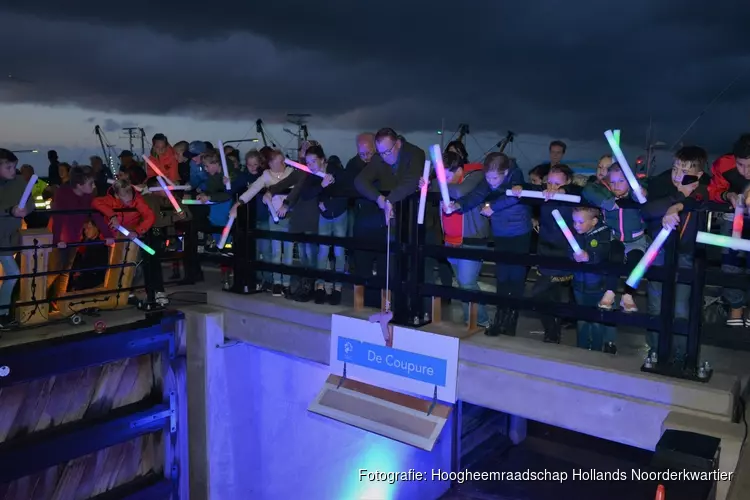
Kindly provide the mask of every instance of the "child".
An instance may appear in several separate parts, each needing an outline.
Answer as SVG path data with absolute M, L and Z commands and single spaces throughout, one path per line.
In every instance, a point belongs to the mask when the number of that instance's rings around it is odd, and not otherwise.
M 531 216 L 529 207 L 519 203 L 518 199 L 512 196 L 506 196 L 506 190 L 514 185 L 523 183 L 523 174 L 504 153 L 491 153 L 485 158 L 483 166 L 484 177 L 471 192 L 462 197 L 453 205 L 455 210 L 462 214 L 469 212 L 483 203 L 480 214 L 489 218 L 495 249 L 502 252 L 524 254 L 530 251 Z M 496 263 L 497 294 L 516 299 L 523 297 L 527 270 L 525 266 Z M 519 311 L 507 306 L 497 308 L 493 324 L 484 333 L 490 336 L 496 336 L 502 334 L 515 335 Z
M 251 201 L 260 191 L 281 181 L 293 173 L 294 169 L 285 165 L 283 152 L 276 150 L 269 150 L 267 158 L 268 168 L 262 174 L 239 198 L 238 202 L 230 209 L 230 216 L 236 216 L 238 207 Z M 293 242 L 284 241 L 282 246 L 282 241 L 272 240 L 271 262 L 291 266 L 293 259 Z M 292 277 L 278 273 L 273 273 L 272 295 L 291 297 L 290 286 Z M 270 214 L 269 216 L 269 226 L 275 231 L 289 232 L 289 218 L 280 218 L 278 223 L 274 223 Z M 275 211 L 281 206 L 286 195 L 271 196 L 269 208 Z
M 245 156 L 245 168 L 232 182 L 232 192 L 233 196 L 242 194 L 247 188 L 261 176 L 266 167 L 264 159 L 260 151 L 254 149 L 247 152 Z M 267 206 L 259 195 L 255 200 L 255 228 L 259 230 L 269 230 L 269 219 L 270 215 Z M 270 262 L 271 260 L 271 240 L 265 239 L 256 239 L 256 260 Z M 257 278 L 256 289 L 258 291 L 271 292 L 273 280 L 272 273 L 268 271 L 258 271 L 256 274 Z
M 164 290 L 161 259 L 166 247 L 167 233 L 170 227 L 174 227 L 175 222 L 187 220 L 189 214 L 187 207 L 181 206 L 182 211 L 178 214 L 175 210 L 165 191 L 149 191 L 143 197 L 156 218 L 146 238 L 146 243 L 156 251 L 155 255 L 146 257 L 144 263 L 144 274 L 147 297 L 147 303 L 151 304 L 155 303 L 163 307 L 168 305 L 169 301 Z M 147 187 L 152 188 L 160 186 L 156 178 L 152 177 L 148 180 Z
M 180 175 L 177 155 L 164 134 L 158 133 L 153 136 L 152 141 L 153 145 L 150 154 L 151 160 L 161 172 L 166 177 L 175 184 L 179 183 Z M 147 177 L 151 178 L 157 175 L 147 162 Z
M 34 210 L 34 201 L 31 196 L 23 207 L 18 206 L 26 186 L 22 177 L 16 174 L 18 159 L 13 152 L 6 149 L 0 149 L 0 211 L 0 263 L 4 276 L 11 276 L 20 274 L 19 268 L 14 258 L 14 251 L 2 250 L 2 248 L 20 246 L 20 236 L 19 232 L 23 218 Z M 0 285 L 0 328 L 8 328 L 14 324 L 10 314 L 12 295 L 17 279 L 4 279 Z
M 550 203 L 545 202 L 540 209 L 540 227 L 537 254 L 541 256 L 562 257 L 568 258 L 570 247 L 568 242 L 557 224 L 552 213 L 557 208 L 568 225 L 572 225 L 572 208 L 570 204 L 554 202 Z M 514 185 L 513 194 L 519 197 L 522 189 L 543 191 L 547 200 L 554 194 L 571 194 L 576 195 L 580 193 L 580 187 L 571 184 L 573 177 L 573 172 L 567 165 L 560 164 L 550 167 L 546 180 L 546 184 L 542 186 L 526 185 Z M 563 292 L 565 286 L 572 281 L 572 272 L 566 271 L 542 268 L 537 268 L 538 275 L 532 290 L 532 296 L 544 299 L 549 302 L 562 302 Z M 560 318 L 542 314 L 541 318 L 544 330 L 544 342 L 551 343 L 559 343 L 561 338 L 562 322 Z
M 101 234 L 107 241 L 108 246 L 112 246 L 115 239 L 120 239 L 126 237 L 117 229 L 120 225 L 129 231 L 128 238 L 143 237 L 152 226 L 155 220 L 154 214 L 144 200 L 142 195 L 136 191 L 128 180 L 118 179 L 112 186 L 106 196 L 94 198 L 91 207 L 101 213 L 106 220 L 106 225 L 99 223 L 98 228 Z M 132 208 L 136 211 L 119 211 L 126 208 Z
M 209 215 L 208 220 L 211 225 L 221 227 L 225 226 L 229 218 L 231 193 L 226 190 L 226 183 L 230 180 L 223 176 L 223 172 L 219 150 L 213 149 L 209 149 L 202 155 L 206 176 L 200 186 L 196 186 L 200 194 L 195 198 L 203 203 L 212 202 L 209 209 Z M 221 236 L 215 233 L 214 239 L 217 244 Z
M 75 255 L 72 266 L 75 269 L 84 269 L 101 268 L 97 271 L 75 272 L 71 273 L 68 290 L 75 291 L 86 290 L 99 287 L 103 285 L 109 260 L 109 252 L 107 246 L 99 244 L 100 245 L 93 245 L 81 246 L 74 249 Z M 95 224 L 89 220 L 84 223 L 83 236 L 83 240 L 87 242 L 95 242 L 99 240 L 100 234 Z
M 744 134 L 735 143 L 731 154 L 722 156 L 713 163 L 711 170 L 712 178 L 708 188 L 711 201 L 724 204 L 728 204 L 727 209 L 734 209 L 737 205 L 746 201 L 742 199 L 744 193 L 750 185 L 750 134 Z M 730 307 L 730 314 L 727 320 L 727 326 L 738 327 L 750 327 L 750 318 L 746 317 L 747 296 L 744 290 L 737 289 L 724 289 L 723 294 Z M 722 272 L 734 274 L 745 274 L 749 267 L 750 253 L 736 251 L 729 249 L 723 249 Z M 731 235 L 734 216 L 732 212 L 723 214 L 722 234 Z M 749 222 L 745 216 L 743 227 L 747 227 Z
M 442 214 L 441 219 L 445 245 L 451 247 L 474 248 L 486 248 L 486 240 L 489 235 L 489 226 L 487 217 L 482 214 L 483 207 L 481 202 L 471 209 L 461 206 L 461 213 Z M 447 168 L 446 172 L 449 194 L 453 199 L 460 199 L 472 192 L 481 183 L 486 183 L 482 164 L 464 164 L 463 159 L 456 153 L 449 151 L 443 155 L 444 164 Z M 459 287 L 466 290 L 479 291 L 478 279 L 483 261 L 448 258 L 457 279 Z M 488 315 L 485 304 L 478 304 L 477 317 L 477 325 L 487 330 L 490 325 Z M 464 323 L 469 323 L 469 310 L 468 303 L 463 303 L 463 317 Z M 437 181 L 433 181 L 431 188 L 435 191 L 440 190 Z M 420 178 L 420 188 L 424 181 Z M 455 203 L 453 208 L 460 208 Z
M 597 182 L 602 183 L 606 183 L 606 180 L 610 166 L 612 165 L 614 161 L 612 155 L 603 155 L 599 160 L 597 165 L 597 169 L 594 176 L 589 179 L 589 182 L 595 183 Z
M 588 201 L 600 207 L 604 213 L 604 223 L 612 229 L 614 238 L 624 246 L 625 262 L 634 267 L 642 258 L 651 242 L 645 231 L 645 224 L 639 208 L 620 208 L 617 200 L 636 200 L 629 183 L 619 163 L 613 163 L 608 170 L 607 177 L 597 183 L 589 183 L 583 190 L 583 197 Z M 599 302 L 599 308 L 606 310 L 610 310 L 614 307 L 617 279 L 610 279 L 608 288 Z M 619 306 L 627 313 L 638 312 L 633 296 L 635 290 L 626 284 Z M 642 189 L 645 197 L 646 190 Z
M 84 226 L 92 217 L 87 213 L 71 213 L 67 214 L 52 214 L 49 223 L 53 238 L 53 243 L 58 246 L 50 252 L 48 264 L 48 271 L 67 271 L 71 269 L 77 253 L 77 247 L 66 247 L 70 243 L 77 243 L 82 241 Z M 61 185 L 56 191 L 52 204 L 52 210 L 85 210 L 91 208 L 94 197 L 95 183 L 95 175 L 91 167 L 84 166 L 72 168 L 70 176 L 70 183 Z M 47 282 L 48 294 L 50 298 L 60 297 L 67 289 L 70 277 L 68 273 L 48 275 Z M 97 217 L 101 219 L 100 214 L 93 214 Z
M 599 210 L 591 207 L 577 207 L 572 211 L 573 227 L 578 236 L 577 239 L 582 249 L 581 253 L 572 255 L 575 261 L 596 264 L 608 261 L 612 231 L 602 223 Z M 615 335 L 616 331 L 614 327 L 598 323 L 594 323 L 578 320 L 577 325 L 577 343 L 578 347 L 612 354 L 616 354 Z M 606 277 L 602 274 L 578 271 L 573 274 L 573 288 L 576 304 L 587 306 L 597 306 L 605 287 Z

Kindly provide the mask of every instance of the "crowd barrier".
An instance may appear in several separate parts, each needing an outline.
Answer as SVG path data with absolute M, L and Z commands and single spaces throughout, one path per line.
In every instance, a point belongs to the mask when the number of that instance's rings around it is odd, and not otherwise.
M 393 307 L 393 324 L 416 327 L 440 320 L 440 299 L 455 299 L 476 304 L 502 306 L 577 320 L 630 326 L 659 333 L 655 358 L 644 361 L 642 371 L 705 382 L 711 378 L 712 368 L 701 362 L 701 345 L 707 342 L 724 347 L 748 349 L 748 344 L 732 337 L 734 333 L 718 327 L 710 336 L 705 336 L 702 328 L 704 299 L 707 286 L 747 289 L 748 279 L 746 275 L 725 274 L 710 265 L 705 245 L 696 245 L 693 268 L 687 269 L 678 267 L 677 234 L 670 235 L 663 248 L 665 255 L 664 265 L 651 265 L 644 277 L 644 281 L 662 282 L 661 311 L 658 317 L 641 312 L 627 313 L 616 310 L 608 311 L 569 302 L 555 303 L 526 297 L 516 299 L 491 293 L 466 290 L 425 282 L 423 261 L 427 258 L 454 258 L 564 270 L 609 273 L 627 276 L 632 269 L 632 265 L 609 263 L 592 264 L 575 262 L 571 259 L 511 253 L 493 249 L 458 248 L 426 244 L 425 227 L 417 224 L 418 196 L 412 196 L 394 205 L 396 215 L 391 225 L 391 273 L 389 291 L 385 291 L 385 276 L 370 276 L 270 263 L 256 259 L 255 239 L 266 239 L 337 246 L 355 251 L 386 252 L 386 241 L 377 247 L 348 237 L 338 237 L 255 229 L 255 203 L 249 203 L 240 207 L 233 229 L 233 246 L 230 255 L 222 260 L 233 268 L 233 281 L 228 291 L 243 294 L 257 293 L 256 271 L 276 272 L 293 276 L 322 279 L 355 285 L 354 308 L 362 306 L 362 287 L 380 288 L 384 299 L 388 293 Z M 676 284 L 690 284 L 689 314 L 687 319 L 675 318 Z M 700 230 L 710 229 L 709 216 L 710 212 L 725 212 L 725 207 L 713 205 L 696 212 Z M 672 355 L 672 335 L 686 336 L 686 352 L 684 358 L 675 361 Z M 430 193 L 433 209 L 437 209 L 438 194 Z M 535 205 L 543 201 L 523 198 L 520 202 Z

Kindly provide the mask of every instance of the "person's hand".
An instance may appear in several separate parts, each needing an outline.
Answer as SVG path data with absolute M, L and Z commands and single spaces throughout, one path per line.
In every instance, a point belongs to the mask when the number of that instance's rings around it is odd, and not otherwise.
M 239 205 L 239 203 L 235 203 L 230 209 L 229 214 L 230 217 L 232 217 L 236 218 L 237 216 L 237 212 Z
M 109 219 L 108 224 L 110 228 L 110 229 L 114 230 L 119 226 L 119 222 L 117 216 L 113 216 Z
M 178 219 L 183 220 L 186 218 L 186 213 L 183 209 L 183 211 L 177 213 L 177 215 Z
M 223 179 L 223 183 L 226 185 L 231 183 L 231 181 L 229 177 L 224 176 Z
M 109 238 L 105 239 L 105 245 L 110 246 L 110 247 L 115 245 L 115 241 L 114 238 Z
M 491 207 L 489 203 L 486 203 L 483 207 L 480 212 L 481 215 L 486 217 L 490 217 L 492 216 L 494 212 Z
M 263 203 L 269 206 L 271 205 L 273 197 L 270 192 L 266 192 L 263 197 Z
M 545 201 L 549 201 L 554 195 L 559 193 L 559 189 L 555 187 L 549 187 L 543 191 L 543 194 Z
M 538 233 L 540 229 L 540 224 L 538 219 L 536 218 L 532 218 L 532 227 L 534 231 Z
M 511 189 L 512 195 L 517 197 L 521 197 L 522 191 L 523 191 L 523 187 L 521 186 L 513 186 Z
M 325 212 L 326 211 L 326 207 L 324 203 L 322 202 L 320 202 L 319 205 L 319 209 L 321 212 Z
M 323 178 L 322 182 L 321 183 L 322 187 L 325 188 L 330 185 L 334 183 L 335 181 L 334 177 L 330 174 L 326 174 Z
M 199 194 L 196 199 L 202 203 L 206 203 L 206 202 L 210 201 L 210 197 L 205 194 Z
M 580 263 L 581 262 L 588 262 L 589 260 L 589 256 L 587 252 L 585 251 L 580 251 L 582 252 L 575 253 L 574 256 L 575 261 Z
M 457 210 L 457 206 L 456 202 L 452 201 L 447 205 L 445 203 L 441 201 L 441 208 L 444 213 L 448 215 L 450 215 L 451 214 Z
M 423 178 L 425 177 L 421 177 L 419 178 L 418 187 L 417 191 L 421 191 L 423 188 L 427 183 L 427 181 Z
M 384 210 L 387 202 L 385 197 L 382 195 L 381 195 L 377 198 L 376 202 L 378 206 L 381 210 Z
M 395 217 L 395 213 L 392 205 L 390 201 L 386 201 L 384 212 L 386 222 L 386 226 L 390 224 L 390 220 L 394 218 Z
M 288 211 L 288 206 L 284 204 L 282 204 L 282 206 L 278 209 L 277 214 L 279 218 L 284 218 L 286 215 Z
M 57 248 L 62 249 L 68 248 L 67 247 L 67 243 L 62 241 L 57 243 Z
M 12 209 L 12 214 L 14 217 L 21 218 L 25 217 L 29 212 L 26 208 L 23 208 L 16 206 Z
M 735 193 L 731 193 L 731 192 L 726 194 L 726 198 L 729 203 L 731 204 L 732 208 L 736 208 L 738 201 L 739 203 L 739 198 L 737 194 Z

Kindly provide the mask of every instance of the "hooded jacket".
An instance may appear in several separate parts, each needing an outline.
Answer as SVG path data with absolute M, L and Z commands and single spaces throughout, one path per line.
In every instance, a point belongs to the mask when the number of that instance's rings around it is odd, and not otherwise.
M 112 217 L 117 217 L 118 224 L 131 231 L 135 231 L 139 235 L 143 235 L 152 227 L 155 221 L 155 216 L 144 199 L 142 195 L 134 190 L 134 197 L 130 204 L 126 206 L 110 189 L 106 196 L 94 198 L 92 203 L 92 207 L 104 215 L 107 224 Z M 102 221 L 99 226 L 99 230 L 104 238 L 108 238 L 119 237 L 119 235 L 114 235 L 107 225 Z M 134 208 L 136 211 L 117 212 L 116 210 L 126 208 Z
M 639 208 L 622 208 L 617 205 L 617 199 L 607 184 L 598 182 L 587 184 L 582 191 L 583 198 L 601 208 L 604 214 L 604 223 L 612 229 L 614 238 L 622 242 L 631 242 L 637 240 L 645 234 L 645 224 Z M 636 200 L 633 190 L 629 189 L 625 199 Z
M 179 173 L 179 168 L 176 154 L 172 146 L 168 146 L 165 152 L 161 155 L 153 155 L 149 158 L 163 174 L 170 180 L 176 184 L 179 183 L 180 176 Z M 152 169 L 147 161 L 147 178 L 155 177 L 157 174 Z
M 0 180 L 0 256 L 13 255 L 15 251 L 2 250 L 1 248 L 19 246 L 20 242 L 20 236 L 19 232 L 23 218 L 13 217 L 12 212 L 13 208 L 17 206 L 26 187 L 26 182 L 20 175 L 16 175 L 13 179 L 7 180 Z M 31 213 L 34 209 L 34 199 L 30 196 L 24 208 L 25 208 Z
M 712 165 L 711 170 L 712 179 L 708 187 L 709 197 L 710 201 L 721 203 L 727 203 L 726 195 L 729 193 L 742 194 L 746 188 L 750 185 L 750 181 L 740 174 L 736 167 L 736 161 L 734 155 L 724 155 L 716 160 Z
M 475 244 L 486 246 L 489 234 L 489 219 L 481 214 L 481 204 L 470 210 L 463 210 L 450 214 L 446 214 L 441 210 L 441 221 L 445 244 L 455 246 Z M 481 164 L 465 164 L 464 169 L 464 175 L 460 182 L 448 184 L 448 190 L 451 199 L 459 199 L 473 191 L 480 183 L 485 181 Z M 430 184 L 430 191 L 439 192 L 439 186 L 436 179 Z M 470 240 L 479 240 L 474 242 Z

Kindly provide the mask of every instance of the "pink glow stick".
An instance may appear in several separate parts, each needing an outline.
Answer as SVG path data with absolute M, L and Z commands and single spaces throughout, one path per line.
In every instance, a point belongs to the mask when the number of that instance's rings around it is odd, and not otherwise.
M 553 217 L 563 233 L 571 248 L 576 255 L 582 253 L 582 249 L 578 243 L 575 239 L 571 231 L 559 210 L 556 209 L 552 211 Z
M 741 238 L 742 236 L 744 220 L 744 204 L 738 200 L 734 215 L 732 230 L 732 238 Z
M 447 183 L 447 179 L 440 146 L 436 144 L 431 147 L 431 154 L 433 163 L 434 163 L 443 203 L 448 210 L 446 213 L 450 213 L 450 198 Z
M 423 179 L 423 185 L 421 189 L 420 196 L 418 211 L 418 224 L 424 224 L 424 220 L 426 204 L 426 200 L 429 184 L 429 178 L 430 162 L 429 160 L 425 160 L 422 179 Z
M 217 246 L 220 250 L 224 247 L 227 241 L 232 227 L 236 217 L 230 216 L 227 223 L 224 228 L 222 232 L 219 244 Z
M 166 187 L 169 189 L 167 190 L 172 191 L 178 191 L 182 190 L 182 191 L 190 189 L 189 188 L 189 186 L 183 185 L 178 185 L 170 186 L 172 185 Z M 165 190 L 161 187 L 154 187 L 149 189 L 151 191 L 160 191 Z
M 167 182 L 170 186 L 174 186 L 175 184 L 159 169 L 149 157 L 144 155 L 143 158 L 144 160 L 153 171 L 159 176 L 163 177 Z
M 229 178 L 228 165 L 227 166 L 226 156 L 224 151 L 224 147 L 222 141 L 218 141 L 218 148 L 220 155 L 224 177 Z M 226 182 L 225 185 L 226 190 L 229 191 L 231 190 L 231 182 Z
M 315 175 L 321 178 L 325 178 L 325 173 L 319 171 L 314 173 L 306 166 L 302 164 L 287 158 L 284 159 L 285 164 L 289 166 L 305 172 L 309 174 Z
M 168 198 L 174 209 L 178 214 L 182 212 L 182 209 L 170 190 L 168 188 L 164 181 L 164 178 L 160 176 L 157 176 L 157 180 L 166 194 Z

